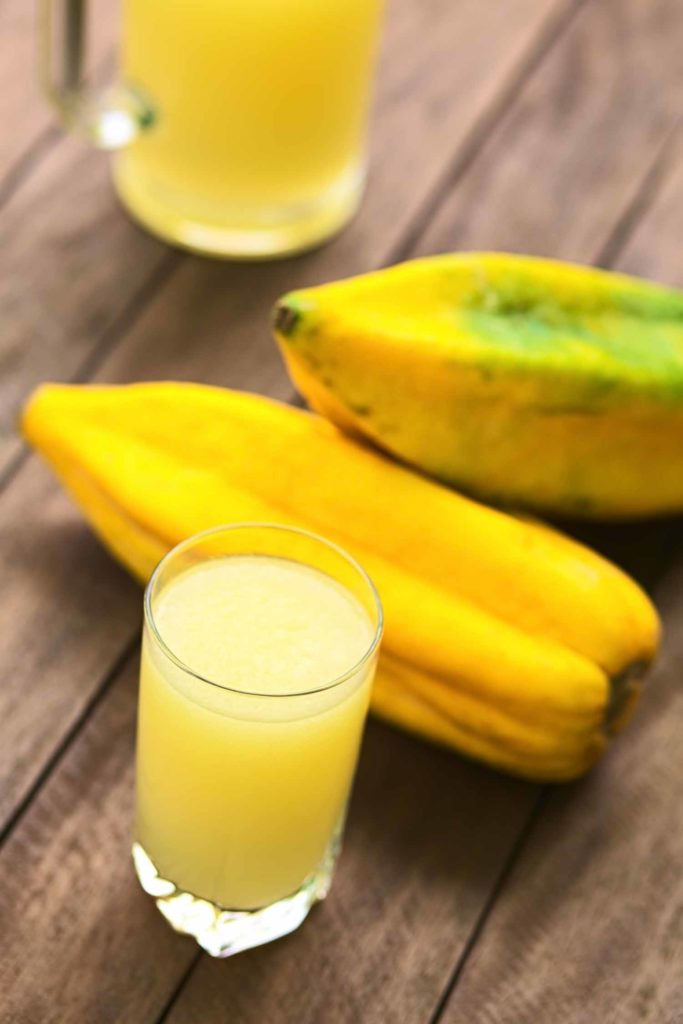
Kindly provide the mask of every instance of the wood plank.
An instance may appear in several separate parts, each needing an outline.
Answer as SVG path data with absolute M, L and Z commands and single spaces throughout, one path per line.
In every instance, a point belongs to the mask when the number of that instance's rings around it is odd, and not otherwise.
M 193 945 L 173 933 L 135 883 L 130 856 L 130 827 L 133 787 L 133 751 L 137 663 L 134 657 L 117 685 L 87 725 L 2 851 L 3 884 L 0 888 L 0 987 L 3 992 L 0 1019 L 5 1024 L 73 1024 L 155 1020 L 181 974 L 196 954 Z
M 0 361 L 0 472 L 15 458 L 21 445 L 14 426 L 19 408 L 30 388 L 45 378 L 67 379 L 81 375 L 87 368 L 94 349 L 116 335 L 163 270 L 177 258 L 168 249 L 135 226 L 121 212 L 110 187 L 107 160 L 100 154 L 91 153 L 74 140 L 66 139 L 48 154 L 35 173 L 29 176 L 4 210 L 0 226 L 0 314 L 3 324 Z
M 683 104 L 683 79 L 673 71 L 680 54 L 681 14 L 679 0 L 659 0 L 644 4 L 637 0 L 600 0 L 581 9 L 553 60 L 547 61 L 490 137 L 476 164 L 446 202 L 416 247 L 421 254 L 451 249 L 498 249 L 580 260 L 597 257 L 595 238 L 609 238 L 616 206 L 627 207 L 648 168 L 678 120 Z
M 286 398 L 292 393 L 268 333 L 268 307 L 281 289 L 304 283 L 324 260 L 325 274 L 340 276 L 375 258 L 387 257 L 398 236 L 397 207 L 413 208 L 452 153 L 441 145 L 441 128 L 456 146 L 489 100 L 493 81 L 500 86 L 537 33 L 544 31 L 553 0 L 518 0 L 504 7 L 488 25 L 488 44 L 498 60 L 480 66 L 449 107 L 445 105 L 453 62 L 444 38 L 457 39 L 468 53 L 482 33 L 476 0 L 467 0 L 454 11 L 448 0 L 435 0 L 427 10 L 421 0 L 395 4 L 388 37 L 390 58 L 381 81 L 373 181 L 362 215 L 340 240 L 321 252 L 299 259 L 268 265 L 232 265 L 185 257 L 140 330 L 129 325 L 163 268 L 166 250 L 131 226 L 102 184 L 107 168 L 97 155 L 63 149 L 52 156 L 17 196 L 3 251 L 10 281 L 0 286 L 8 329 L 5 371 L 0 377 L 0 409 L 13 409 L 31 383 L 46 376 L 71 377 L 96 353 L 103 357 L 126 329 L 131 338 L 119 357 L 106 362 L 107 379 L 177 376 L 250 388 Z M 72 644 L 56 653 L 53 634 L 34 638 L 35 658 L 50 667 L 50 685 L 61 697 L 58 709 L 43 702 L 43 681 L 32 672 L 21 671 L 25 636 L 11 628 L 7 617 L 5 657 L 14 670 L 0 694 L 0 712 L 10 738 L 0 758 L 0 791 L 6 814 L 20 804 L 61 739 L 78 720 L 101 681 L 96 673 L 86 683 L 76 663 L 95 656 Z M 6 518 L 0 501 L 0 531 L 22 517 L 17 509 L 31 507 L 34 493 L 53 504 L 52 518 L 71 524 L 75 515 L 54 484 L 39 483 L 36 468 L 28 467 L 13 480 Z M 83 585 L 63 608 L 64 620 L 93 621 L 92 636 L 84 627 L 82 643 L 97 651 L 104 642 L 97 603 L 89 598 L 90 588 L 121 586 L 115 570 L 105 576 L 89 564 L 81 567 Z M 15 598 L 8 586 L 0 613 L 30 623 L 46 613 L 38 591 Z M 29 543 L 10 553 L 16 564 L 15 578 L 35 579 L 42 572 Z M 414 164 L 413 139 L 425 143 L 428 122 L 433 134 L 423 172 Z M 402 163 L 412 171 L 414 194 L 406 201 L 404 186 L 393 165 Z M 56 552 L 52 561 L 65 567 L 53 582 L 69 589 L 69 571 Z M 4 456 L 15 453 L 16 440 L 6 424 Z M 397 127 L 394 106 L 402 108 L 405 128 L 388 144 Z M 60 532 L 56 529 L 44 535 L 44 544 L 61 545 Z M 127 641 L 116 627 L 106 652 Z M 19 228 L 23 223 L 35 225 L 24 245 Z M 56 636 L 62 609 L 54 609 Z M 101 223 L 102 233 L 93 235 L 92 222 Z
M 129 644 L 141 621 L 140 590 L 131 578 L 114 564 L 35 460 L 20 474 L 20 485 L 9 489 L 0 505 L 0 575 L 4 592 L 1 604 L 0 663 L 3 669 L 2 708 L 4 739 L 0 747 L 0 822 L 5 823 L 21 803 L 65 734 L 78 720 L 124 647 Z
M 642 1021 L 672 1024 L 683 1017 L 683 984 L 680 967 L 683 950 L 683 830 L 680 823 L 680 781 L 683 774 L 683 696 L 680 685 L 683 657 L 680 624 L 683 619 L 683 571 L 679 562 L 656 592 L 670 638 L 637 719 L 607 761 L 582 785 L 555 792 L 487 926 L 443 1017 L 444 1024 L 475 1020 L 495 1024 L 530 1024 L 539 1020 L 562 1024 L 599 1021 L 603 1024 L 629 1024 Z
M 503 894 L 448 1006 L 443 1024 L 482 1019 L 493 1024 L 525 1024 L 541 1020 L 567 1024 L 596 1020 L 606 1024 L 627 1024 L 643 1021 L 671 1024 L 683 1018 L 683 984 L 679 967 L 683 953 L 683 834 L 679 811 L 683 758 L 683 694 L 679 685 L 683 660 L 683 564 L 679 545 L 678 555 L 670 548 L 655 596 L 665 623 L 664 653 L 645 693 L 638 717 L 612 754 L 585 783 L 554 793 Z M 680 260 L 680 233 L 683 222 L 683 140 L 682 136 L 653 207 L 641 222 L 618 262 L 621 270 L 640 273 L 683 287 L 683 267 Z
M 93 361 L 107 349 L 169 265 L 168 250 L 135 228 L 117 206 L 108 183 L 107 158 L 66 139 L 25 181 L 4 213 L 0 237 L 0 314 L 7 325 L 0 343 L 0 472 L 16 457 L 19 446 L 13 424 L 21 399 L 33 385 L 46 378 L 67 379 L 92 371 Z M 392 5 L 379 84 L 369 192 L 360 218 L 325 255 L 319 273 L 334 275 L 354 272 L 386 258 L 451 160 L 498 96 L 524 67 L 528 52 L 547 36 L 578 0 L 515 0 L 490 13 L 486 30 L 487 59 L 480 59 L 483 30 L 479 0 L 462 0 L 455 9 L 447 0 L 434 0 L 429 4 L 403 0 Z M 195 270 L 205 267 L 208 288 L 231 289 L 234 268 L 193 260 Z M 322 255 L 282 264 L 286 281 L 303 282 L 321 260 Z M 235 271 L 237 285 L 259 279 L 258 267 L 252 274 Z M 163 372 L 160 358 L 154 375 Z M 454 45 L 460 56 L 453 61 Z

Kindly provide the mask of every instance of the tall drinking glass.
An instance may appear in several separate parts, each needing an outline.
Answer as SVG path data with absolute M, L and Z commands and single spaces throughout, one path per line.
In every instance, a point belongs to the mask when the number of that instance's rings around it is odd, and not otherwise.
M 360 566 L 340 549 L 313 534 L 280 526 L 238 525 L 208 531 L 179 544 L 161 561 L 146 589 L 137 745 L 137 808 L 133 854 L 139 880 L 175 929 L 192 935 L 212 955 L 225 956 L 284 935 L 300 925 L 313 903 L 327 895 L 338 849 L 372 683 L 382 627 L 382 609 L 372 583 Z
M 42 71 L 45 89 L 65 124 L 99 147 L 119 150 L 115 163 L 115 184 L 122 202 L 137 220 L 164 239 L 203 252 L 232 257 L 264 257 L 306 249 L 338 230 L 358 207 L 364 183 L 366 122 L 382 0 L 123 0 L 120 82 L 103 94 L 85 88 L 83 72 L 86 0 L 40 0 L 43 13 Z

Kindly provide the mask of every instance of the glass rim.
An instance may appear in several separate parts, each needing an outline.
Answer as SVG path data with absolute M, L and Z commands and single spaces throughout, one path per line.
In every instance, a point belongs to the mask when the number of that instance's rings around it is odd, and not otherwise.
M 160 559 L 146 584 L 143 599 L 144 621 L 162 652 L 178 669 L 201 682 L 225 691 L 248 697 L 283 699 L 308 696 L 331 690 L 347 681 L 361 670 L 377 650 L 383 633 L 384 619 L 383 606 L 374 582 L 360 563 L 340 546 L 316 533 L 304 528 L 269 522 L 246 521 L 211 527 L 193 534 L 176 544 Z M 152 611 L 152 591 L 163 569 L 173 556 L 212 536 L 238 530 L 268 530 L 299 535 L 320 544 L 338 555 L 361 577 L 368 587 L 376 611 L 377 619 L 372 638 L 365 652 L 351 667 L 329 681 L 312 689 L 285 693 L 266 693 L 229 686 L 215 681 L 199 673 L 177 656 L 161 635 Z M 263 557 L 278 557 L 282 556 L 264 554 Z

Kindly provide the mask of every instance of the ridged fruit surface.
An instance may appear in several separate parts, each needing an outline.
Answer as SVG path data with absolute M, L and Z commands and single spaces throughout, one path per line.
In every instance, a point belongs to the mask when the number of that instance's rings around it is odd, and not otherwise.
M 255 395 L 189 384 L 161 383 L 111 387 L 43 385 L 28 402 L 23 418 L 24 435 L 44 456 L 106 544 L 141 580 L 147 579 L 160 557 L 180 539 L 214 525 L 241 520 L 301 525 L 334 540 L 355 555 L 375 579 L 385 609 L 386 629 L 374 701 L 375 712 L 395 723 L 511 772 L 538 779 L 568 779 L 583 773 L 599 756 L 609 732 L 623 720 L 637 693 L 639 675 L 656 652 L 659 630 L 656 612 L 640 588 L 613 564 L 553 529 L 484 506 L 410 471 L 344 435 L 322 418 Z
M 429 257 L 371 274 L 288 294 L 275 308 L 275 332 L 295 384 L 314 408 L 347 430 L 360 433 L 398 457 L 437 478 L 495 502 L 579 516 L 626 518 L 683 510 L 683 293 L 640 280 L 586 267 L 508 254 L 460 254 Z

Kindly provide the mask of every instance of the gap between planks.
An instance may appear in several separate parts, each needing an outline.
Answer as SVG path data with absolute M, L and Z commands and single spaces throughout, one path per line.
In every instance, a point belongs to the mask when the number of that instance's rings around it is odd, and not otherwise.
M 457 986 L 469 959 L 484 931 L 489 918 L 497 901 L 514 869 L 549 798 L 551 787 L 547 785 L 541 787 L 539 793 L 497 878 L 493 885 L 461 954 L 457 959 L 450 977 L 440 996 L 428 1024 L 439 1024 L 451 997 Z
M 43 766 L 33 784 L 0 830 L 0 854 L 5 843 L 14 829 L 20 822 L 44 784 L 58 765 L 91 716 L 95 712 L 119 677 L 138 648 L 138 636 L 133 636 L 122 648 L 103 677 L 101 684 L 96 689 L 78 717 L 64 735 L 50 757 Z
M 0 184 L 0 210 L 4 207 L 14 196 L 21 187 L 24 180 L 30 176 L 34 170 L 61 140 L 62 134 L 59 128 L 55 125 L 51 125 L 40 132 L 7 170 Z
M 605 241 L 594 261 L 596 266 L 607 268 L 615 263 L 639 224 L 647 214 L 656 197 L 668 169 L 676 152 L 676 146 L 680 139 L 683 116 L 672 127 L 660 146 L 633 197 Z
M 164 1024 L 175 1005 L 182 991 L 202 959 L 204 955 L 204 951 L 199 947 L 187 967 L 182 973 L 161 1012 L 154 1022 L 154 1024 Z

